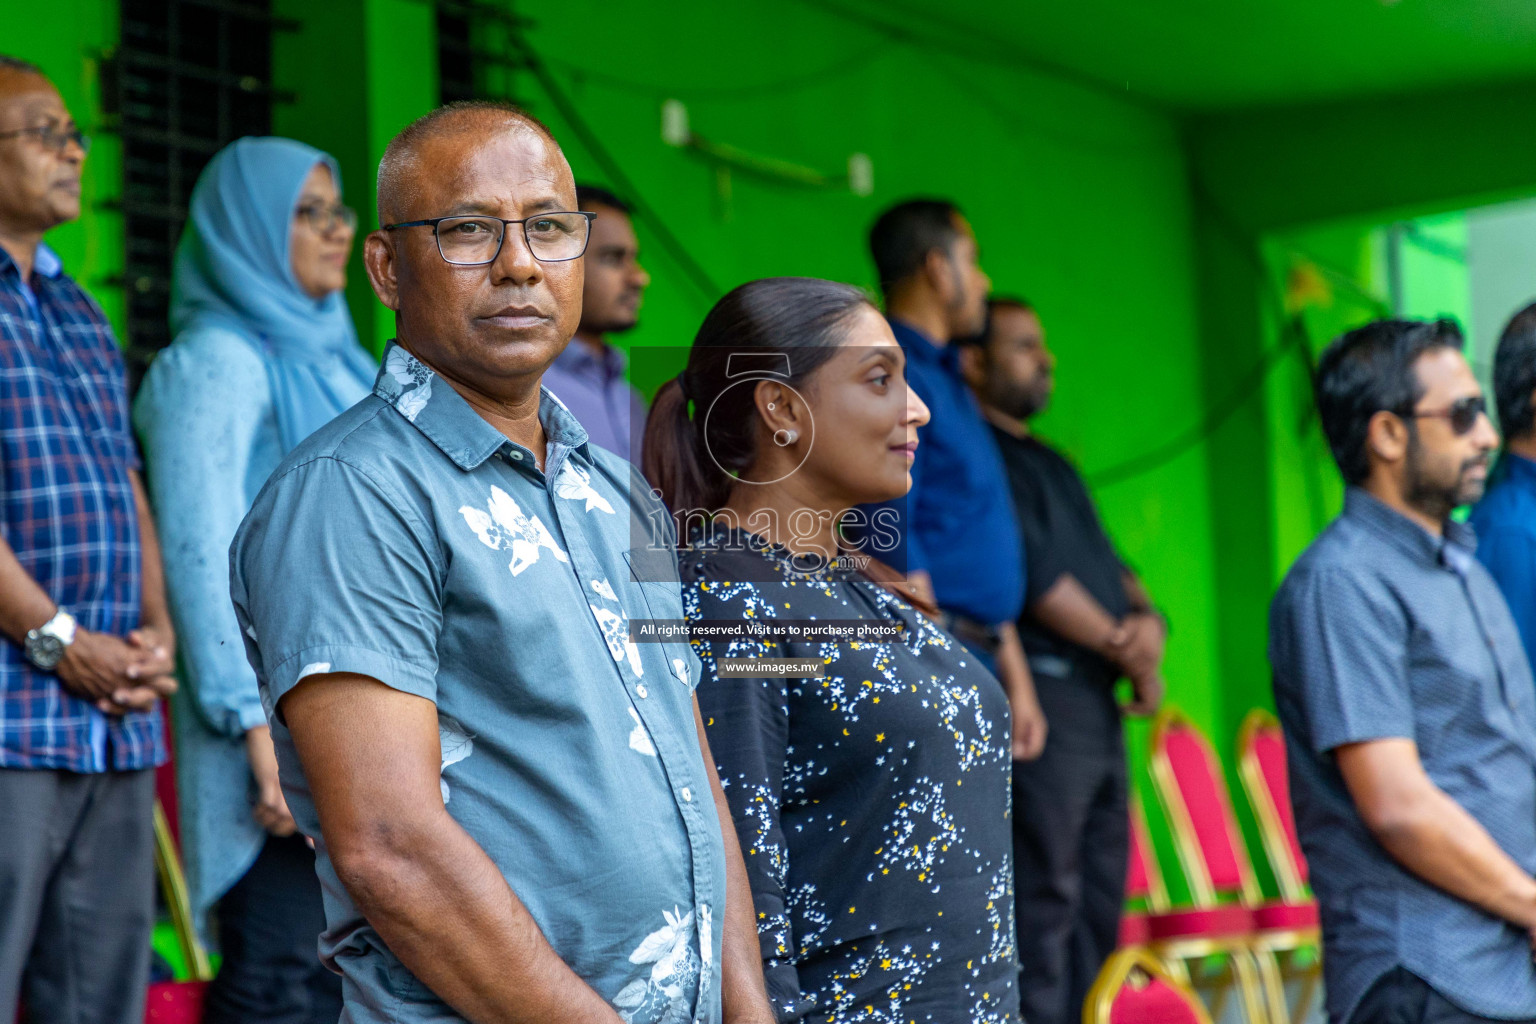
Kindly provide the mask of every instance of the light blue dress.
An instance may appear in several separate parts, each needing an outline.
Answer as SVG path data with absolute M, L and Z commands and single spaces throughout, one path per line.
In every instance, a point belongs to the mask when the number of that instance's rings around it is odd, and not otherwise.
M 303 181 L 317 162 L 336 169 L 328 155 L 290 140 L 246 138 L 227 147 L 210 162 L 194 192 L 188 229 L 178 250 L 171 318 L 176 340 L 155 358 L 134 403 L 134 423 L 143 446 L 181 664 L 181 691 L 171 700 L 183 855 L 197 924 L 209 945 L 208 911 L 252 866 L 266 838 L 252 817 L 254 786 L 245 751 L 244 733 L 266 723 L 254 673 L 248 665 L 229 593 L 229 547 L 239 524 L 273 469 L 297 442 L 367 395 L 377 366 L 359 346 L 340 295 L 313 301 L 298 288 L 288 264 L 288 234 Z

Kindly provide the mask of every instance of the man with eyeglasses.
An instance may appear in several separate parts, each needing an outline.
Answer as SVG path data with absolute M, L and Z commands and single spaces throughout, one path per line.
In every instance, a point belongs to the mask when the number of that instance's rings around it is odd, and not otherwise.
M 1486 414 L 1481 390 L 1461 352 L 1462 336 L 1454 323 L 1386 320 L 1346 333 L 1324 352 L 1317 368 L 1316 397 L 1322 426 L 1348 486 L 1343 512 L 1294 564 L 1274 601 L 1269 626 L 1275 700 L 1285 730 L 1297 823 L 1320 907 L 1330 1020 L 1340 1022 L 1536 1021 L 1536 877 L 1536 693 L 1514 622 L 1493 580 L 1473 555 L 1471 532 L 1450 514 L 1480 496 L 1498 437 Z
M 633 643 L 629 618 L 683 619 L 674 545 L 631 547 L 645 522 L 670 521 L 628 462 L 590 442 L 578 421 L 539 381 L 577 327 L 591 214 L 577 211 L 574 178 L 546 127 L 504 103 L 452 104 L 413 123 L 386 150 L 377 179 L 380 228 L 366 239 L 365 262 L 376 294 L 396 315 L 397 330 L 372 395 L 309 438 L 275 471 L 232 545 L 232 594 L 264 699 L 292 817 L 315 842 L 328 919 L 320 954 L 343 975 L 346 1019 L 356 1024 L 421 1021 L 708 1022 L 771 1024 L 747 877 L 692 694 L 701 669 L 687 642 Z
M 174 690 L 171 634 L 157 547 L 129 422 L 124 366 L 111 330 L 97 304 L 63 270 L 58 256 L 41 241 L 45 232 L 80 215 L 81 170 L 88 146 L 54 87 L 33 64 L 0 55 L 0 635 L 0 919 L 0 1020 L 13 1020 L 20 997 L 32 1020 L 135 1024 L 143 1018 L 154 904 L 152 807 L 154 768 L 166 755 L 157 701 Z

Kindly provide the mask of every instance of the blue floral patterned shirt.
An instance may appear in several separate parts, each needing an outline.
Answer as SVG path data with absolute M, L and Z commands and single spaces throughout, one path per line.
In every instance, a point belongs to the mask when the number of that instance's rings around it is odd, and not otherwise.
M 539 411 L 550 444 L 543 473 L 530 452 L 493 429 L 449 385 L 401 347 L 390 346 L 374 392 L 294 450 L 259 494 L 232 547 L 232 594 L 274 733 L 288 804 L 305 834 L 320 836 L 316 811 L 289 733 L 273 709 L 285 693 L 313 673 L 358 673 L 437 704 L 442 748 L 442 796 L 448 811 L 489 855 L 563 961 L 634 1024 L 720 1020 L 720 936 L 726 887 L 723 836 L 698 740 L 692 695 L 699 664 L 685 642 L 635 645 L 628 640 L 628 618 L 682 618 L 671 539 L 662 551 L 672 582 L 632 567 L 657 548 L 631 548 L 631 538 L 667 516 L 627 461 L 591 445 L 570 412 L 544 390 Z M 340 884 L 322 838 L 316 848 L 328 919 L 320 953 L 347 980 L 347 1011 L 353 1024 L 460 1020 L 393 956 Z

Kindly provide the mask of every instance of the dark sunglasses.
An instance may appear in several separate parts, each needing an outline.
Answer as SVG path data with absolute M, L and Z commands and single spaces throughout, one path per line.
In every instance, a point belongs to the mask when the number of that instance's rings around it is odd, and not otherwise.
M 1487 413 L 1487 404 L 1484 396 L 1478 395 L 1460 399 L 1447 408 L 1440 410 L 1421 411 L 1409 409 L 1403 415 L 1413 418 L 1445 418 L 1456 435 L 1464 435 L 1470 432 L 1476 425 L 1481 417 Z

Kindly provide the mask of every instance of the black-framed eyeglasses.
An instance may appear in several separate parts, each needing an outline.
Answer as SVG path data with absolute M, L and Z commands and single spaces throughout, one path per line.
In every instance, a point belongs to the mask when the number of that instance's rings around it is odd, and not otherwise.
M 343 226 L 349 230 L 355 229 L 357 217 L 355 209 L 340 203 L 329 204 L 321 202 L 302 205 L 296 211 L 296 215 L 304 217 L 312 229 L 321 236 L 329 235 L 339 226 Z
M 559 211 L 541 214 L 520 220 L 508 220 L 479 216 L 457 216 L 398 223 L 382 226 L 385 231 L 416 226 L 432 226 L 441 258 L 453 265 L 469 266 L 490 264 L 499 257 L 508 225 L 520 224 L 530 251 L 540 262 L 560 262 L 580 258 L 585 252 L 590 236 L 590 225 L 596 214 L 588 212 Z
M 77 127 L 66 128 L 55 122 L 46 125 L 0 132 L 0 140 L 27 135 L 36 135 L 42 145 L 62 154 L 72 140 L 80 148 L 83 154 L 89 153 L 92 139 Z
M 1445 418 L 1456 435 L 1464 435 L 1470 432 L 1487 412 L 1487 404 L 1484 395 L 1463 397 L 1444 409 L 1423 411 L 1411 409 L 1405 410 L 1401 415 L 1412 418 Z

